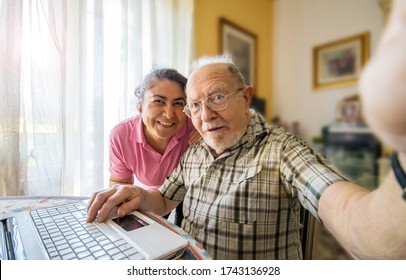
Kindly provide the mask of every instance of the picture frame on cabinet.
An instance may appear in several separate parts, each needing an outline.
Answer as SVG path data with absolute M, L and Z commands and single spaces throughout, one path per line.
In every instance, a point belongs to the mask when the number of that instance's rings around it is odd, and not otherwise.
M 256 82 L 256 61 L 257 35 L 223 17 L 219 18 L 219 52 L 222 54 L 230 54 L 233 58 L 235 63 L 239 68 L 244 77 L 245 81 L 247 85 L 255 86 Z
M 357 94 L 356 96 L 350 97 L 345 99 L 340 102 L 339 103 L 337 107 L 337 121 L 339 122 L 354 123 L 362 121 L 361 110 L 361 102 Z
M 352 86 L 357 84 L 362 69 L 369 57 L 369 32 L 366 32 L 348 37 L 313 47 L 313 86 L 315 90 L 319 90 L 340 87 Z

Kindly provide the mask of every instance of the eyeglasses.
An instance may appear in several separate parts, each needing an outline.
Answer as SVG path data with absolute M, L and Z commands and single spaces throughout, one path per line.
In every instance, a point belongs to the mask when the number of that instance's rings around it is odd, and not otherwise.
M 240 88 L 234 92 L 225 95 L 221 93 L 218 93 L 208 97 L 207 98 L 204 103 L 205 103 L 207 107 L 214 111 L 221 111 L 227 108 L 228 104 L 228 97 L 242 90 L 244 88 Z M 202 103 L 201 101 L 197 101 L 195 102 L 187 103 L 184 107 L 183 112 L 190 118 L 196 119 L 201 117 L 202 107 Z

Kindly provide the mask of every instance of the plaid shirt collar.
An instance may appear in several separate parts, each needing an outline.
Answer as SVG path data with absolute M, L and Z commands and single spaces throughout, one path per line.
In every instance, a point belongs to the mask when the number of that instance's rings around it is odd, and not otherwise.
M 238 142 L 234 145 L 221 154 L 218 158 L 221 158 L 229 155 L 239 150 L 241 147 L 253 142 L 259 135 L 264 134 L 270 134 L 272 130 L 271 126 L 267 123 L 262 115 L 253 111 L 250 111 L 250 118 L 246 132 L 244 134 Z M 211 148 L 201 139 L 202 146 L 211 154 Z

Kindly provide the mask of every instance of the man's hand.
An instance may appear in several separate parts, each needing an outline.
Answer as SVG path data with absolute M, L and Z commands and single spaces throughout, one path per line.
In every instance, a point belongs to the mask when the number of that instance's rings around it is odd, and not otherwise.
M 145 191 L 141 188 L 131 185 L 119 185 L 117 184 L 106 190 L 95 192 L 90 199 L 87 206 L 88 215 L 87 216 L 87 222 L 92 222 L 97 218 L 97 222 L 104 222 L 116 206 L 117 208 L 117 216 L 122 217 L 134 210 L 139 208 L 144 196 L 143 195 Z
M 202 137 L 201 136 L 197 130 L 195 129 L 194 129 L 190 132 L 188 141 L 189 145 L 194 145 L 199 143 Z

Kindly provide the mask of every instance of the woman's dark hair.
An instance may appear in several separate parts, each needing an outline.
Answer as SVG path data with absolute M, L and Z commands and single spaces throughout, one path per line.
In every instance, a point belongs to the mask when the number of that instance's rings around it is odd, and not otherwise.
M 181 74 L 177 70 L 170 68 L 156 68 L 146 75 L 140 85 L 136 88 L 134 93 L 137 99 L 136 103 L 137 105 L 137 109 L 139 110 L 144 102 L 145 92 L 155 86 L 157 82 L 161 81 L 166 80 L 172 81 L 178 83 L 182 90 L 184 91 L 186 85 L 187 79 Z

